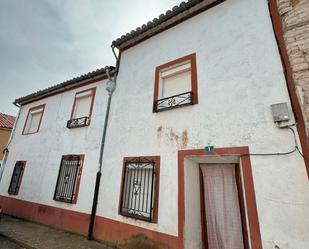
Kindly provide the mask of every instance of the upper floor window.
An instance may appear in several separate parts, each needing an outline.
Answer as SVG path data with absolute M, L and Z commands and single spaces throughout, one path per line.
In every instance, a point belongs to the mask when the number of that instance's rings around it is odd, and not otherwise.
M 156 112 L 167 110 L 187 105 L 192 105 L 197 103 L 198 96 L 197 95 L 197 81 L 196 58 L 196 54 L 191 54 L 189 55 L 161 65 L 156 68 L 155 76 L 154 99 L 153 111 Z
M 24 127 L 23 132 L 24 136 L 26 134 L 32 134 L 38 132 L 40 127 L 41 122 L 45 107 L 45 105 L 46 104 L 34 107 L 33 107 L 29 109 L 28 113 Z
M 67 123 L 67 127 L 70 128 L 74 128 L 78 127 L 87 126 L 89 125 L 93 107 L 96 88 L 92 88 L 79 92 L 76 93 L 74 101 L 70 120 Z
M 66 155 L 62 157 L 58 177 L 55 190 L 54 196 L 54 200 L 59 201 L 71 203 L 77 203 L 77 198 L 79 187 L 82 170 L 83 161 L 84 157 L 83 155 Z
M 157 222 L 158 208 L 159 180 L 160 159 L 157 155 L 152 157 L 125 158 L 124 161 L 123 176 L 121 197 L 120 212 L 121 215 L 156 223 Z
M 17 161 L 14 168 L 11 180 L 9 187 L 8 192 L 10 195 L 17 195 L 19 191 L 20 186 L 23 174 L 26 162 L 24 161 Z

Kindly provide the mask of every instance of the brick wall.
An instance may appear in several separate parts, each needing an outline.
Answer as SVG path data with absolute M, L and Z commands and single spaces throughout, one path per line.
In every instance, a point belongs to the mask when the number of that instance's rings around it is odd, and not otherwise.
M 296 91 L 300 101 L 304 117 L 306 127 L 307 137 L 309 134 L 309 0 L 277 0 L 279 12 L 282 18 L 284 37 L 293 72 L 293 76 L 296 87 Z

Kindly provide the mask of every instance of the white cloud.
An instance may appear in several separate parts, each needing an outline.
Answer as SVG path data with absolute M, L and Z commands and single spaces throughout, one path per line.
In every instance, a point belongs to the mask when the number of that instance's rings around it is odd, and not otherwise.
M 0 5 L 0 71 L 1 75 L 0 86 L 0 112 L 16 114 L 17 110 L 11 103 L 17 98 L 88 72 L 107 65 L 114 65 L 114 59 L 110 46 L 113 40 L 158 16 L 175 5 L 179 4 L 179 0 L 151 0 L 147 1 L 139 0 L 130 1 L 120 0 L 116 1 L 96 0 L 44 0 L 33 0 L 21 1 L 1 0 Z

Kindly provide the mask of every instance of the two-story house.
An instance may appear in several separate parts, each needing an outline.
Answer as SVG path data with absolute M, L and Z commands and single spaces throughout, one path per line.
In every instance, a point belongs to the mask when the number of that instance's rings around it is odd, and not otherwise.
M 9 153 L 0 185 L 0 202 L 5 213 L 68 230 L 89 236 L 91 214 L 95 214 L 93 237 L 116 244 L 137 234 L 141 234 L 170 248 L 180 249 L 225 248 L 231 249 L 292 248 L 304 249 L 309 247 L 309 194 L 308 183 L 302 133 L 290 99 L 291 92 L 285 74 L 286 68 L 281 59 L 282 51 L 278 49 L 273 16 L 266 0 L 200 1 L 192 0 L 177 6 L 137 29 L 114 41 L 111 46 L 118 49 L 120 54 L 116 69 L 108 67 L 15 100 L 20 109 L 13 138 L 9 147 Z M 115 92 L 109 96 L 105 88 L 109 76 L 114 77 L 117 86 Z M 96 210 L 93 209 L 93 197 L 98 190 Z M 100 183 L 95 179 L 99 168 L 102 175 Z M 106 136 L 104 147 L 102 151 L 102 137 Z M 105 128 L 106 115 L 109 119 Z

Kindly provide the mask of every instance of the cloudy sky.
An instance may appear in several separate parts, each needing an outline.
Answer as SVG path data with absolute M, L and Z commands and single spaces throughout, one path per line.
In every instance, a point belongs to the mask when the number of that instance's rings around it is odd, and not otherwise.
M 110 46 L 111 42 L 115 39 L 150 20 L 181 2 L 180 0 L 115 0 L 111 1 L 103 0 L 0 0 L 0 7 L 0 112 L 17 115 L 17 108 L 11 103 L 17 98 L 88 72 L 107 65 L 114 65 L 114 58 Z

